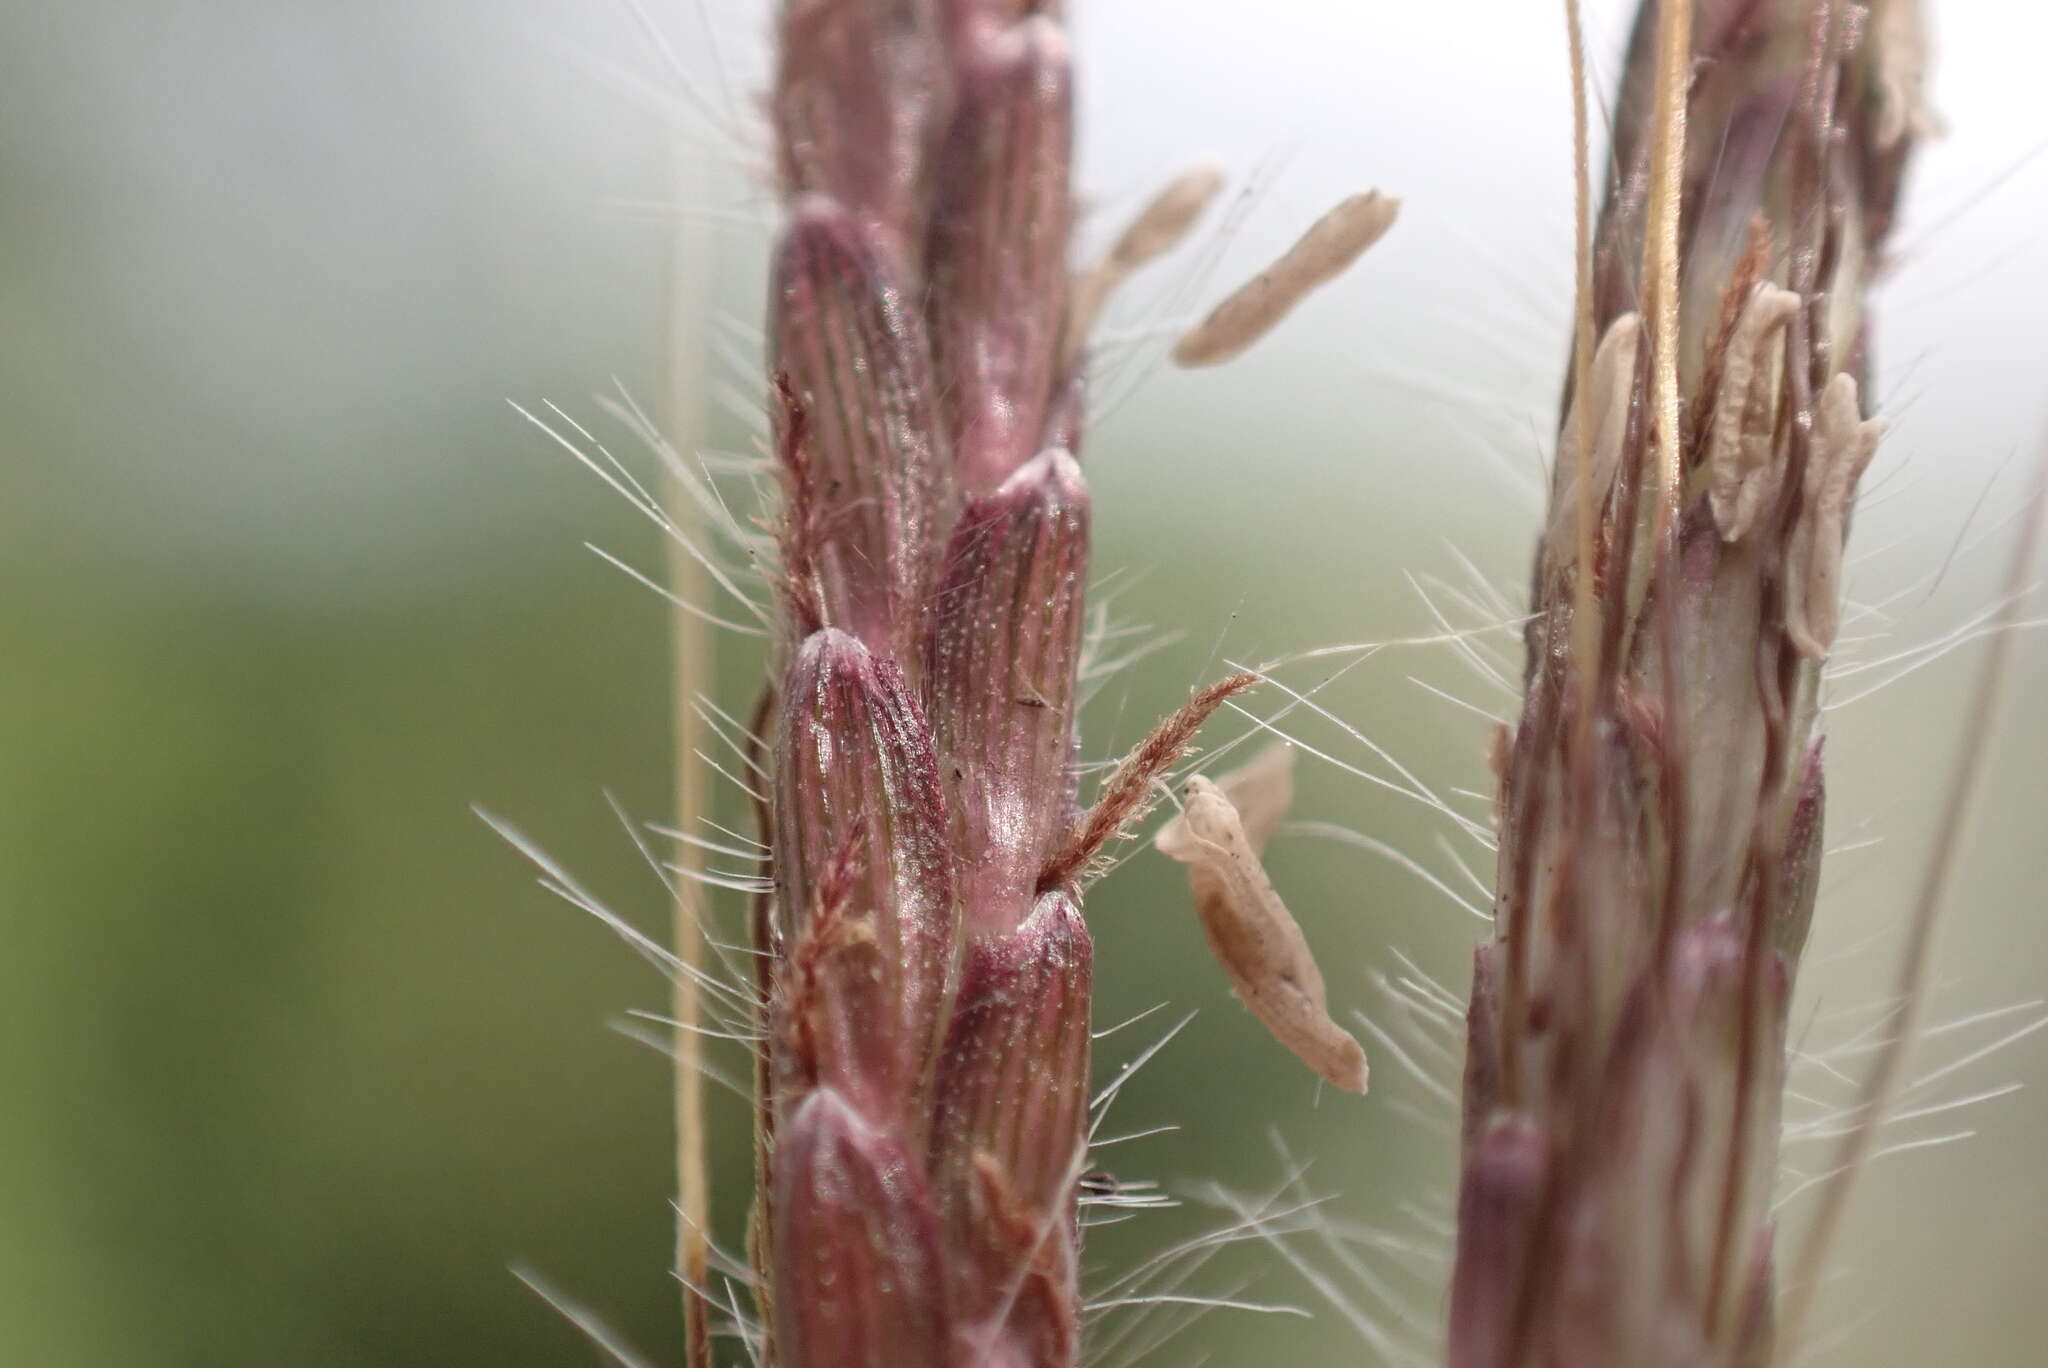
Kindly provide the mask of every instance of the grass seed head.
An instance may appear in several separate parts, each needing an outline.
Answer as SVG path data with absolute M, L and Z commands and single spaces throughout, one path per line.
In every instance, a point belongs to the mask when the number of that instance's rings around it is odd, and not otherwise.
M 1653 0 L 1643 6 L 1616 106 L 1611 191 L 1590 246 L 1584 327 L 1601 341 L 1567 400 L 1550 520 L 1538 557 L 1524 706 L 1501 767 L 1497 940 L 1476 958 L 1465 1088 L 1464 1164 L 1450 1320 L 1450 1361 L 1459 1368 L 1761 1362 L 1771 1354 L 1772 1189 L 1785 1074 L 1787 1001 L 1813 907 L 1825 799 L 1817 692 L 1839 619 L 1848 513 L 1880 430 L 1863 412 L 1867 290 L 1889 226 L 1909 140 L 1886 115 L 1901 97 L 1855 8 L 1822 0 Z

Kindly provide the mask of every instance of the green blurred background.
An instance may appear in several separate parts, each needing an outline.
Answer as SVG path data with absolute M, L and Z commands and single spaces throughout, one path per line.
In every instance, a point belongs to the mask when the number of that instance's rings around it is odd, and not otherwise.
M 524 1264 L 590 1305 L 658 1362 L 675 1359 L 666 1061 L 606 1027 L 665 986 L 594 923 L 544 893 L 470 808 L 502 812 L 632 919 L 658 928 L 663 899 L 605 802 L 657 819 L 666 809 L 663 608 L 582 544 L 657 567 L 654 531 L 505 406 L 553 398 L 645 469 L 645 456 L 591 401 L 615 380 L 652 401 L 666 242 L 684 218 L 718 259 L 699 331 L 725 391 L 708 444 L 746 449 L 765 216 L 751 175 L 764 24 L 745 0 L 657 7 L 654 18 L 712 109 L 684 115 L 704 150 L 699 188 L 679 214 L 668 177 L 677 86 L 627 9 L 608 0 L 76 0 L 0 3 L 0 760 L 0 1079 L 0 1364 L 534 1365 L 588 1362 L 588 1350 L 506 1270 Z M 1430 13 L 1303 1 L 1248 20 L 1223 0 L 1077 3 L 1096 243 L 1124 206 L 1185 160 L 1215 155 L 1256 189 L 1240 215 L 1127 301 L 1089 456 L 1103 571 L 1127 571 L 1119 614 L 1186 635 L 1104 689 L 1085 722 L 1090 754 L 1115 753 L 1221 659 L 1431 629 L 1408 575 L 1472 586 L 1464 561 L 1518 607 L 1568 300 L 1567 114 L 1556 16 L 1504 0 Z M 1854 594 L 1889 607 L 1861 622 L 1849 665 L 1935 640 L 1994 596 L 2015 498 L 2044 431 L 2035 318 L 2047 293 L 2045 116 L 2018 55 L 2040 49 L 2039 17 L 1952 11 L 1939 94 L 1958 131 L 1923 161 L 1882 323 L 1895 428 L 1859 529 Z M 1335 1220 L 1397 1232 L 1351 1266 L 1304 1243 L 1332 1286 L 1387 1324 L 1435 1322 L 1449 1182 L 1448 1113 L 1381 1050 L 1371 1098 L 1321 1096 L 1229 1000 L 1162 861 L 1137 857 L 1093 896 L 1103 1024 L 1165 1001 L 1174 1006 L 1104 1043 L 1103 1076 L 1184 1009 L 1200 1015 L 1125 1091 L 1109 1131 L 1181 1127 L 1107 1152 L 1119 1175 L 1267 1191 L 1301 1158 Z M 2048 1325 L 2041 1102 L 2027 1092 L 1906 1125 L 1899 1139 L 1981 1135 L 1881 1161 L 1863 1190 L 1827 1309 L 1833 1364 L 2037 1364 Z M 1815 1043 L 1851 1037 L 1880 993 L 1970 674 L 1965 652 L 1839 712 L 1833 733 L 1835 860 L 1804 991 Z M 1940 961 L 1939 1022 L 2041 996 L 2045 655 L 2030 638 Z M 1413 960 L 1458 990 L 1478 923 L 1400 868 L 1357 849 L 1306 838 L 1277 846 L 1274 872 L 1315 939 L 1338 1001 L 1388 1019 L 1370 978 Z M 1159 329 L 1261 259 L 1336 195 L 1367 183 L 1407 199 L 1397 234 L 1283 334 L 1228 371 L 1194 379 L 1156 366 Z M 1438 789 L 1483 788 L 1484 721 L 1414 685 L 1411 676 L 1499 712 L 1510 702 L 1443 649 L 1387 651 L 1324 696 Z M 1379 1363 L 1364 1334 L 1264 1252 L 1206 1267 L 1191 1287 L 1301 1304 L 1315 1319 L 1222 1313 L 1145 1361 Z M 1308 767 L 1299 813 L 1365 830 L 1462 884 L 1430 814 L 1330 765 Z M 1199 1204 L 1100 1232 L 1089 1260 L 1104 1278 L 1223 1217 Z M 2031 1036 L 1934 1082 L 1918 1104 L 2042 1079 L 2048 1054 Z M 736 1242 L 746 1195 L 744 1111 L 719 1098 L 719 1233 Z M 2035 1020 L 2022 1010 L 1930 1039 L 1922 1072 Z M 756 665 L 738 642 L 719 665 L 728 707 L 748 699 Z M 1325 726 L 1303 734 L 1347 763 L 1383 771 L 1356 742 Z M 1595 52 L 1612 56 L 1625 15 L 1597 5 Z

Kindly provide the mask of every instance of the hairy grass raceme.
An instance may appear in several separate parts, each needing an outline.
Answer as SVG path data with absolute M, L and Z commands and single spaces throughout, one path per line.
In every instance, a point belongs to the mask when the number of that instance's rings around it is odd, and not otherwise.
M 1880 259 L 1919 112 L 1916 37 L 1905 0 L 1869 10 L 1834 0 L 1670 0 L 1643 5 L 1616 106 L 1612 185 L 1589 243 L 1582 188 L 1581 336 L 1559 445 L 1549 525 L 1538 549 L 1523 714 L 1500 744 L 1498 931 L 1475 957 L 1449 1359 L 1456 1366 L 1763 1364 L 1773 1355 L 1773 1187 L 1786 1064 L 1786 1006 L 1810 919 L 1820 856 L 1825 781 L 1817 688 L 1840 619 L 1842 550 L 1854 491 L 1880 431 L 1869 412 L 1866 292 Z
M 770 308 L 775 452 L 783 480 L 780 648 L 771 714 L 773 887 L 754 918 L 767 1035 L 758 1126 L 759 1180 L 750 1241 L 772 1362 L 785 1365 L 1072 1364 L 1079 1350 L 1075 1190 L 1085 1138 L 1092 949 L 1073 878 L 1041 877 L 1077 815 L 1072 757 L 1090 505 L 1078 464 L 1078 353 L 1064 348 L 1073 98 L 1066 38 L 1056 6 L 996 0 L 787 0 L 779 17 L 780 62 L 771 103 L 788 214 L 773 267 Z

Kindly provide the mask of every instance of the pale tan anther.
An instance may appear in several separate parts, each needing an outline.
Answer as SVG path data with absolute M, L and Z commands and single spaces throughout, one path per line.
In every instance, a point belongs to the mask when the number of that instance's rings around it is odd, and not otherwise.
M 1075 277 L 1063 346 L 1064 363 L 1070 368 L 1093 330 L 1109 297 L 1132 273 L 1178 247 L 1224 184 L 1224 172 L 1214 165 L 1204 165 L 1189 170 L 1167 184 L 1139 211 L 1098 266 Z
M 1885 426 L 1881 419 L 1862 419 L 1854 377 L 1840 372 L 1826 385 L 1816 410 L 1812 447 L 1803 482 L 1804 504 L 1787 548 L 1785 567 L 1785 617 L 1787 633 L 1801 653 L 1815 660 L 1825 659 L 1839 630 L 1842 589 L 1842 559 L 1848 514 L 1858 482 L 1872 459 Z
M 1279 820 L 1291 793 L 1290 763 L 1269 754 L 1225 781 L 1245 799 L 1249 812 L 1241 812 L 1222 786 L 1198 775 L 1185 783 L 1183 813 L 1160 831 L 1154 843 L 1164 854 L 1190 865 L 1190 886 L 1209 945 L 1243 1003 L 1277 1040 L 1326 1081 L 1353 1092 L 1365 1092 L 1368 1072 L 1364 1049 L 1328 1015 L 1325 983 L 1299 926 L 1273 888 L 1259 859 L 1259 848 Z
M 1217 787 L 1236 809 L 1248 841 L 1254 853 L 1262 855 L 1272 835 L 1292 807 L 1294 795 L 1293 779 L 1296 753 L 1292 746 L 1282 740 L 1266 747 L 1244 765 L 1216 778 Z
M 1711 507 L 1724 542 L 1738 542 L 1754 525 L 1775 489 L 1778 475 L 1770 460 L 1776 413 L 1776 368 L 1770 364 L 1777 351 L 1780 335 L 1801 307 L 1800 295 L 1766 281 L 1757 283 L 1744 305 L 1728 342 L 1710 426 L 1707 464 Z
M 1779 395 L 1774 366 L 1770 377 L 1754 379 L 1741 417 L 1739 465 L 1744 473 L 1728 526 L 1733 533 L 1724 531 L 1724 540 L 1734 540 L 1747 535 L 1779 495 L 1784 475 L 1784 460 L 1778 443 Z
M 1176 344 L 1172 354 L 1175 364 L 1189 368 L 1219 364 L 1237 356 L 1267 334 L 1306 296 L 1347 269 L 1394 224 L 1400 202 L 1375 190 L 1349 197 L 1323 216 L 1276 262 L 1230 295 Z
M 1104 267 L 1123 276 L 1176 248 L 1224 185 L 1223 169 L 1211 164 L 1190 169 L 1161 189 L 1128 226 L 1104 261 Z
M 1574 495 L 1582 426 L 1589 411 L 1593 422 L 1589 479 L 1596 511 L 1603 502 L 1617 472 L 1626 435 L 1641 336 L 1641 316 L 1635 312 L 1618 316 L 1602 337 L 1593 359 L 1589 394 L 1575 398 L 1561 430 L 1554 472 L 1553 514 L 1548 534 L 1548 560 L 1554 568 L 1572 564 L 1576 553 L 1578 499 Z

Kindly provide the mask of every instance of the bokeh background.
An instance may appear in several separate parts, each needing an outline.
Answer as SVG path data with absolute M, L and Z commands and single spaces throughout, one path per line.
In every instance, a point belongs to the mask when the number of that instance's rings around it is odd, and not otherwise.
M 647 456 L 592 401 L 614 384 L 654 401 L 666 250 L 687 226 L 714 284 L 691 329 L 712 361 L 711 448 L 746 450 L 754 423 L 764 215 L 756 109 L 766 30 L 758 0 L 647 0 L 695 96 L 615 0 L 6 0 L 0 6 L 0 890 L 0 1363 L 28 1365 L 555 1365 L 590 1361 L 577 1336 L 506 1271 L 536 1268 L 660 1361 L 675 1361 L 667 1062 L 607 1026 L 665 986 L 596 924 L 545 894 L 470 809 L 502 812 L 632 919 L 658 928 L 664 900 L 606 803 L 655 819 L 666 811 L 664 609 L 584 545 L 657 567 L 656 533 L 506 406 L 554 399 L 644 469 Z M 1123 301 L 1089 457 L 1102 570 L 1120 572 L 1120 614 L 1183 636 L 1109 682 L 1085 718 L 1090 753 L 1115 754 L 1219 660 L 1433 630 L 1426 593 L 1461 626 L 1519 606 L 1569 306 L 1568 102 L 1555 6 L 1101 0 L 1076 4 L 1092 236 L 1186 161 L 1219 159 L 1251 193 Z M 1856 532 L 1854 635 L 1830 727 L 1835 843 L 1801 1014 L 1811 1045 L 1854 1039 L 1878 1004 L 1979 644 L 1966 626 L 1996 595 L 2019 492 L 2048 432 L 2038 337 L 2048 278 L 2040 14 L 1988 0 L 1942 3 L 1937 98 L 1955 131 L 1920 159 L 1882 312 L 1883 401 L 1896 420 Z M 2043 994 L 2048 655 L 2029 637 L 1939 957 L 1936 1034 L 1918 1052 L 1916 1105 L 2003 1094 L 1902 1125 L 1898 1141 L 1976 1136 L 1886 1157 L 1865 1182 L 1826 1306 L 1829 1363 L 2032 1365 L 2047 1340 L 2048 1177 L 2038 1140 L 2048 1049 L 2026 1029 Z M 1111 1131 L 1179 1127 L 1111 1150 L 1119 1175 L 1266 1194 L 1299 1169 L 1351 1243 L 1300 1245 L 1331 1289 L 1387 1326 L 1436 1320 L 1450 1173 L 1446 1110 L 1382 1050 L 1370 1099 L 1322 1096 L 1228 998 L 1163 861 L 1138 857 L 1094 894 L 1102 1023 L 1172 1004 L 1103 1044 L 1104 1076 L 1187 1009 L 1195 1019 L 1124 1091 Z M 1407 869 L 1358 847 L 1307 837 L 1276 846 L 1274 869 L 1318 946 L 1336 1000 L 1393 1024 L 1373 978 L 1414 964 L 1459 990 L 1478 922 Z M 1278 336 L 1227 370 L 1190 377 L 1158 365 L 1161 336 L 1342 194 L 1375 184 L 1407 201 L 1397 232 Z M 1440 791 L 1481 787 L 1485 720 L 1415 682 L 1500 713 L 1511 700 L 1443 647 L 1382 652 L 1321 697 Z M 1380 1363 L 1367 1334 L 1265 1250 L 1207 1265 L 1190 1288 L 1296 1304 L 1315 1318 L 1220 1312 L 1146 1362 Z M 1309 764 L 1299 813 L 1381 838 L 1471 897 L 1444 822 L 1352 773 Z M 1089 1259 L 1105 1278 L 1226 1217 L 1199 1202 L 1099 1233 Z M 745 1113 L 717 1101 L 720 1234 L 736 1242 L 746 1196 Z M 1591 7 L 1599 74 L 1610 77 L 1627 17 L 1612 0 Z M 718 663 L 727 706 L 749 698 L 756 662 L 737 640 Z M 1386 773 L 1358 742 L 1327 726 L 1303 735 L 1344 763 Z M 698 151 L 687 196 L 672 179 L 680 126 Z M 1809 1068 L 1807 1117 L 1842 1090 Z

